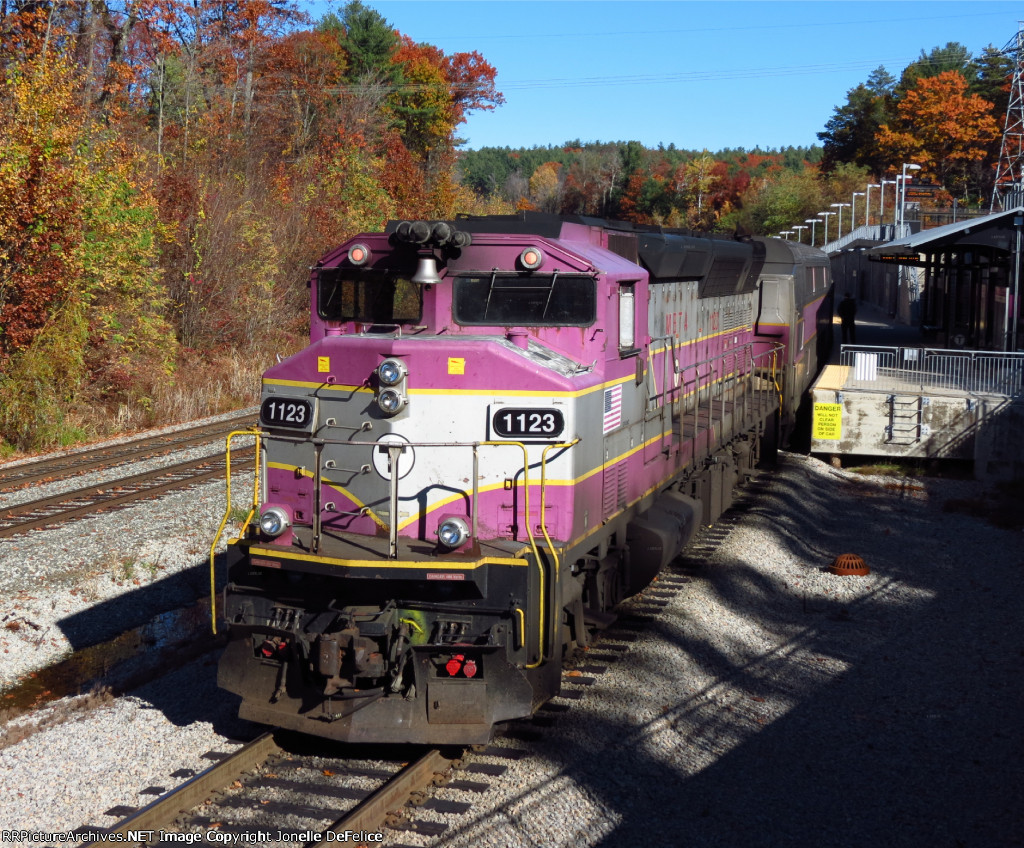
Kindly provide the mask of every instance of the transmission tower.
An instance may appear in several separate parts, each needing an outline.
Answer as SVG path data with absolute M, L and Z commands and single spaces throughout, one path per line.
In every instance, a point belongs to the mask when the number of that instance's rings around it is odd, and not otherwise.
M 1003 53 L 1013 59 L 1014 69 L 991 204 L 990 211 L 1003 211 L 1024 204 L 1024 22 L 1019 22 L 1017 35 L 1003 48 Z

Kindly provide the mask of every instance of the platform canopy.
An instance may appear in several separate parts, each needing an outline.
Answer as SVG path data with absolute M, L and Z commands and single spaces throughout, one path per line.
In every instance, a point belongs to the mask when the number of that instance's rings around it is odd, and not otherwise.
M 1008 254 L 1014 251 L 1017 227 L 1024 225 L 1024 206 L 1013 209 L 978 218 L 974 218 L 926 230 L 867 249 L 865 253 L 871 261 L 923 267 L 927 264 L 921 254 L 955 253 L 975 249 L 1002 251 Z

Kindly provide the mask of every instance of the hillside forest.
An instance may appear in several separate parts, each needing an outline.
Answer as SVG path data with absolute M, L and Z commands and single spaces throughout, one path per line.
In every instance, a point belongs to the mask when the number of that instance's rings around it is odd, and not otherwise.
M 330 246 L 396 218 L 439 218 L 530 209 L 611 217 L 651 224 L 733 232 L 774 233 L 891 174 L 892 162 L 921 163 L 921 177 L 944 187 L 934 202 L 980 208 L 990 197 L 1013 62 L 990 46 L 978 58 L 956 43 L 924 53 L 896 78 L 880 67 L 844 98 L 812 147 L 708 152 L 626 142 L 571 141 L 543 148 L 462 150 L 458 132 L 470 112 L 501 107 L 495 69 L 479 52 L 446 54 L 435 46 L 413 42 L 394 24 L 357 0 L 315 21 L 289 0 L 0 0 L 0 456 L 59 447 L 117 432 L 181 421 L 255 403 L 261 370 L 305 343 L 308 269 Z

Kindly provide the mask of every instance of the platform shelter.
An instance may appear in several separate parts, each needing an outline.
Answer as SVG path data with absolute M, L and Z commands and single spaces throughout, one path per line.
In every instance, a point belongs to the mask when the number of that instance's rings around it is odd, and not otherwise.
M 1022 233 L 1024 229 L 1024 206 L 1006 211 L 922 231 L 864 250 L 868 260 L 904 268 L 923 269 L 918 323 L 932 347 L 971 350 L 1017 351 L 1024 348 L 1020 292 Z
M 1024 327 L 1021 314 L 1022 232 L 1024 228 L 1024 207 L 910 234 L 863 251 L 870 261 L 887 264 L 900 272 L 912 267 L 921 283 L 919 316 L 914 329 L 903 324 L 898 342 L 879 337 L 857 339 L 868 344 L 842 346 L 840 354 L 819 377 L 811 391 L 814 412 L 811 449 L 815 454 L 973 460 L 976 475 L 1024 479 Z M 905 337 L 913 329 L 916 339 Z

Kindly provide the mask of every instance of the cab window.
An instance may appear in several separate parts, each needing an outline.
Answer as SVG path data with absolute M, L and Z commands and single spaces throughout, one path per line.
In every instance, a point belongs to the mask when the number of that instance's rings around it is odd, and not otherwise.
M 527 274 L 518 275 L 487 273 L 476 275 L 462 275 L 455 278 L 453 293 L 453 310 L 455 321 L 462 325 L 515 326 L 589 326 L 596 318 L 596 283 L 592 277 L 557 273 L 549 275 Z
M 318 314 L 322 319 L 330 321 L 351 321 L 370 324 L 398 324 L 419 323 L 422 315 L 422 286 L 412 282 L 408 277 L 386 272 L 363 271 L 335 268 L 321 268 L 317 276 Z

